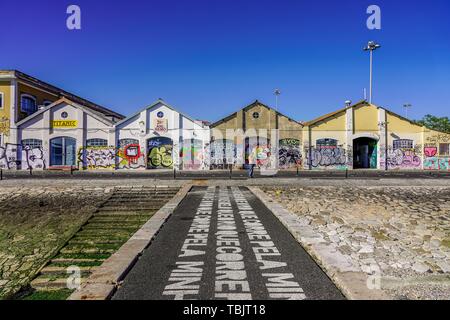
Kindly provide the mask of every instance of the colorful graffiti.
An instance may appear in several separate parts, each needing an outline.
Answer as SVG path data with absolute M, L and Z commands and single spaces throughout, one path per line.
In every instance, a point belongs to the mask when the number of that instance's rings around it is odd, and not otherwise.
M 169 138 L 165 137 L 154 137 L 156 138 L 151 138 L 147 140 L 148 151 L 147 168 L 150 169 L 161 169 L 159 168 L 169 169 L 173 168 L 173 140 Z
M 308 162 L 313 168 L 324 167 L 341 167 L 347 165 L 347 158 L 346 151 L 343 147 L 327 146 L 322 147 L 312 148 L 310 150 L 306 150 L 306 154 L 308 155 Z
M 423 166 L 425 170 L 450 170 L 450 158 L 429 157 L 424 159 L 424 161 Z
M 139 144 L 132 143 L 134 144 L 125 145 L 118 149 L 117 154 L 118 161 L 117 166 L 118 169 L 145 169 L 145 156 L 143 152 L 141 152 L 141 148 Z
M 301 167 L 302 163 L 302 157 L 301 153 L 300 140 L 296 139 L 282 139 L 279 141 L 279 145 L 278 160 L 280 169 L 289 169 L 294 168 Z
M 444 151 L 440 150 L 440 145 L 444 144 L 450 144 L 450 134 L 443 133 L 439 133 L 429 137 L 426 139 L 426 143 L 424 147 L 424 153 L 423 168 L 426 170 L 435 170 L 450 171 L 450 157 Z
M 273 162 L 272 156 L 271 149 L 270 145 L 264 144 L 258 144 L 250 147 L 250 152 L 248 155 L 248 163 L 251 164 L 255 164 L 260 168 L 265 169 L 269 169 L 273 168 L 274 163 Z
M 90 169 L 115 169 L 115 157 L 116 153 L 114 147 L 84 147 L 79 149 L 78 158 L 79 167 Z
M 183 170 L 200 170 L 206 167 L 205 162 L 206 161 L 205 156 L 202 140 L 192 139 L 194 140 L 188 139 L 183 141 L 183 145 L 181 150 L 180 157 L 182 158 Z
M 425 146 L 424 149 L 424 155 L 429 158 L 436 156 L 438 150 L 436 146 Z
M 393 150 L 388 150 L 387 162 L 388 168 L 404 168 L 402 169 L 411 168 L 420 168 L 422 163 L 421 156 L 420 154 L 417 154 L 415 149 L 397 149 Z

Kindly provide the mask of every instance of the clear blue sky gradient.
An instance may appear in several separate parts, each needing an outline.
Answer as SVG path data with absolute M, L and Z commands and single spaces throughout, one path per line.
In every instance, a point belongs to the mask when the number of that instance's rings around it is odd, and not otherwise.
M 258 99 L 270 105 L 275 105 L 274 88 L 281 88 L 279 110 L 297 120 L 309 120 L 342 107 L 347 99 L 357 101 L 363 98 L 363 88 L 368 87 L 369 56 L 361 50 L 368 40 L 377 40 L 383 47 L 375 53 L 374 102 L 403 115 L 403 103 L 411 103 L 410 117 L 417 119 L 428 113 L 443 116 L 450 116 L 450 2 L 446 0 L 425 1 L 413 0 L 336 1 L 232 0 L 131 0 L 127 1 L 85 0 L 36 0 L 32 1 L 0 1 L 2 27 L 0 31 L 0 69 L 17 69 L 122 113 L 128 115 L 160 98 L 182 111 L 196 118 L 215 121 Z M 82 31 L 69 31 L 66 27 L 66 7 L 71 4 L 80 5 L 82 12 Z M 382 31 L 371 31 L 366 28 L 366 10 L 369 4 L 378 4 L 382 10 Z

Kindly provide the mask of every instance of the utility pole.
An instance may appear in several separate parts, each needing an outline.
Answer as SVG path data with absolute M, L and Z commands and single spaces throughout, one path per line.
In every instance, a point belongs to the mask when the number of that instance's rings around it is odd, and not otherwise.
M 369 97 L 369 103 L 372 103 L 373 93 L 373 51 L 374 51 L 382 46 L 378 44 L 373 41 L 369 41 L 367 47 L 366 47 L 362 50 L 366 51 L 369 51 L 370 53 L 370 78 Z

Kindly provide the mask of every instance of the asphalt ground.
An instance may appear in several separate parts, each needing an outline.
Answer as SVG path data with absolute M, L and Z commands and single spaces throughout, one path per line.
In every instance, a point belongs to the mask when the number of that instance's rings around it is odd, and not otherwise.
M 245 187 L 193 187 L 125 278 L 122 284 L 113 296 L 114 300 L 262 300 L 345 299 L 341 293 L 327 276 L 270 211 Z

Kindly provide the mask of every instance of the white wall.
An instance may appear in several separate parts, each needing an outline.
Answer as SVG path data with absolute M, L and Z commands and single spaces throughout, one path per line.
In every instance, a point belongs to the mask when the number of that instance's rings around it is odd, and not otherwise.
M 50 142 L 53 138 L 62 137 L 70 137 L 76 139 L 76 147 L 77 159 L 80 151 L 86 144 L 87 139 L 97 138 L 107 140 L 109 145 L 114 145 L 114 130 L 113 126 L 96 118 L 88 112 L 84 108 L 76 107 L 66 103 L 62 103 L 53 107 L 40 114 L 19 126 L 17 141 L 20 144 L 22 140 L 29 139 L 38 139 L 42 140 L 42 144 L 43 160 L 47 169 L 50 165 Z M 78 121 L 77 128 L 52 128 L 52 120 L 74 120 Z M 24 165 L 23 169 L 27 169 L 26 153 L 22 151 L 21 160 Z M 63 119 L 62 115 L 66 111 L 67 117 Z
M 166 137 L 173 140 L 173 149 L 172 156 L 173 166 L 178 169 L 182 169 L 180 161 L 179 152 L 184 140 L 189 139 L 197 139 L 202 141 L 203 151 L 209 143 L 209 128 L 204 128 L 200 125 L 185 117 L 178 112 L 168 107 L 161 103 L 145 110 L 116 126 L 116 141 L 123 139 L 135 139 L 139 140 L 139 144 L 143 155 L 143 165 L 137 166 L 142 169 L 146 166 L 149 149 L 147 145 L 147 140 L 156 137 Z M 163 113 L 162 119 L 167 120 L 167 132 L 156 132 L 154 126 L 159 112 Z M 207 167 L 203 164 L 202 169 Z

